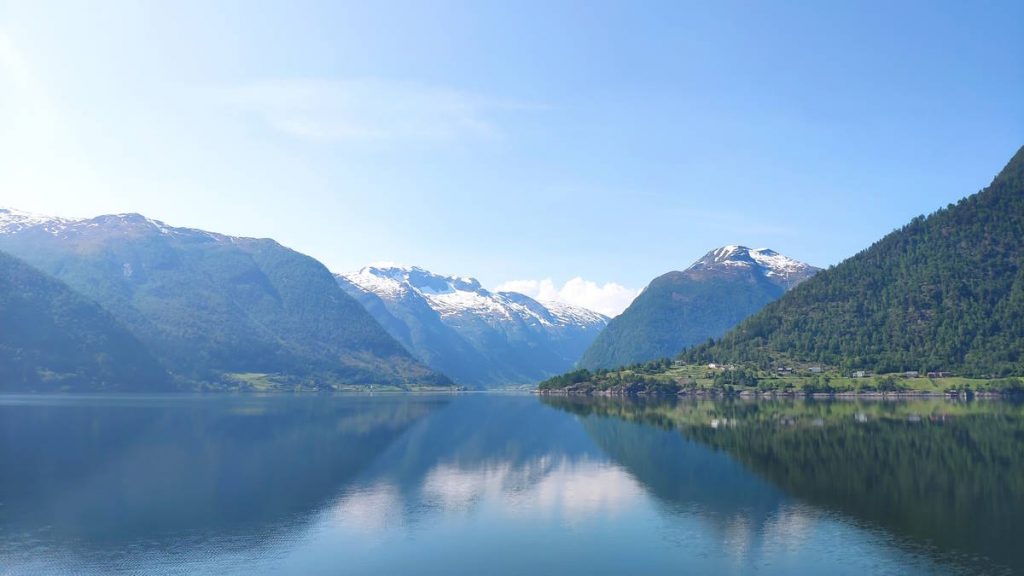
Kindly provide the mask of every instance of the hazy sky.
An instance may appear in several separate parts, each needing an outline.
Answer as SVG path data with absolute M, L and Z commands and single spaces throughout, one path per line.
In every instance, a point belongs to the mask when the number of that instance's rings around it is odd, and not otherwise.
M 0 0 L 0 205 L 64 216 L 136 211 L 171 224 L 278 240 L 343 272 L 380 259 L 420 265 L 438 272 L 475 276 L 491 288 L 515 280 L 517 287 L 609 309 L 620 307 L 655 275 L 686 266 L 713 247 L 730 243 L 769 247 L 819 266 L 838 263 L 894 228 L 985 186 L 1024 140 L 1024 2 L 620 2 L 356 2 L 6 2 Z

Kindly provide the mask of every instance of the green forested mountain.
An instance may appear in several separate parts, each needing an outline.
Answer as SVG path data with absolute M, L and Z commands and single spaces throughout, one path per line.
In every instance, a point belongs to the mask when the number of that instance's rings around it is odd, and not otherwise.
M 0 247 L 53 275 L 101 305 L 151 349 L 174 374 L 186 381 L 229 384 L 243 382 L 280 386 L 324 386 L 377 383 L 394 385 L 447 383 L 447 379 L 421 365 L 354 300 L 342 291 L 328 270 L 316 260 L 286 248 L 272 240 L 232 237 L 196 230 L 170 227 L 136 214 L 102 216 L 84 221 L 40 218 L 9 211 L 0 211 Z
M 62 283 L 10 255 L 0 252 L 0 391 L 155 391 L 172 389 L 171 379 L 142 343 L 99 306 Z
M 929 216 L 917 218 L 860 253 L 799 286 L 715 342 L 685 351 L 681 356 L 693 362 L 752 362 L 766 364 L 783 359 L 796 359 L 885 372 L 908 370 L 943 370 L 978 376 L 1024 374 L 1024 151 L 1023 147 L 987 188 Z
M 654 279 L 622 314 L 611 320 L 578 362 L 579 367 L 588 369 L 609 368 L 673 356 L 682 349 L 720 336 L 744 319 L 779 297 L 788 289 L 814 274 L 818 269 L 767 249 L 752 249 L 742 246 L 726 246 L 712 251 L 683 271 L 673 271 Z

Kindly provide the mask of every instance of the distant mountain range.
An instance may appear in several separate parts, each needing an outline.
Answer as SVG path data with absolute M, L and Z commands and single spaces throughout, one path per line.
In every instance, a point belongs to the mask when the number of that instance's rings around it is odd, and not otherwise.
M 819 269 L 767 249 L 754 249 L 733 245 L 712 250 L 685 270 L 669 272 L 653 280 L 621 315 L 613 319 L 577 363 L 582 369 L 611 368 L 675 355 L 685 348 L 718 337 L 792 288 L 817 273 Z
M 319 262 L 268 239 L 245 238 L 170 226 L 134 213 L 84 219 L 50 218 L 0 208 L 0 391 L 27 390 L 334 389 L 350 385 L 379 384 L 405 388 L 456 383 L 479 388 L 533 383 L 574 368 L 609 368 L 677 355 L 688 362 L 779 364 L 805 362 L 876 371 L 947 371 L 976 376 L 1024 375 L 1024 147 L 986 189 L 927 217 L 921 217 L 826 272 L 769 250 L 730 245 L 711 251 L 683 271 L 670 272 L 653 280 L 624 313 L 612 320 L 586 309 L 509 292 L 490 292 L 473 278 L 437 275 L 421 268 L 382 265 L 334 276 Z
M 101 306 L 170 370 L 182 387 L 206 384 L 263 388 L 328 387 L 344 384 L 448 384 L 449 380 L 416 360 L 340 287 L 321 263 L 270 240 L 227 236 L 199 230 L 173 227 L 137 214 L 110 215 L 78 220 L 43 217 L 0 209 L 0 248 L 28 262 Z
M 356 272 L 336 275 L 337 280 L 347 293 L 358 299 L 388 332 L 428 366 L 446 374 L 460 384 L 477 387 L 532 383 L 569 369 L 609 321 L 605 316 L 586 309 L 555 302 L 540 302 L 520 293 L 487 291 L 473 278 L 437 275 L 421 268 L 382 265 L 366 267 Z
M 976 376 L 1024 375 L 1024 148 L 1020 149 L 987 188 L 927 217 L 919 217 L 849 259 L 803 283 L 717 341 L 688 351 L 682 357 L 692 361 L 810 361 L 880 372 L 910 371 L 947 371 Z

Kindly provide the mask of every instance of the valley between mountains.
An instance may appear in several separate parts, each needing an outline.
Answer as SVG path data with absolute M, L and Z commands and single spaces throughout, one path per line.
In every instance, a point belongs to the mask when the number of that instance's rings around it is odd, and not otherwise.
M 0 354 L 3 391 L 320 390 L 377 389 L 479 389 L 540 386 L 545 390 L 675 392 L 687 390 L 836 391 L 922 388 L 913 378 L 928 378 L 927 388 L 940 389 L 935 378 L 999 379 L 999 389 L 1019 390 L 1024 364 L 1024 149 L 1018 151 L 989 187 L 927 217 L 921 216 L 840 264 L 824 270 L 768 249 L 733 245 L 712 249 L 688 266 L 654 278 L 625 311 L 614 318 L 562 302 L 541 301 L 516 292 L 488 290 L 475 278 L 440 274 L 415 266 L 371 265 L 349 273 L 333 273 L 316 260 L 269 239 L 246 238 L 175 226 L 134 213 L 68 220 L 0 208 Z M 854 375 L 901 375 L 909 381 L 890 380 L 841 384 Z M 799 372 L 807 380 L 778 380 Z
M 730 246 L 711 251 L 681 272 L 671 272 L 655 280 L 623 314 L 612 320 L 598 312 L 556 301 L 540 301 L 520 293 L 487 290 L 475 278 L 440 275 L 415 266 L 371 265 L 354 272 L 331 274 L 321 263 L 268 239 L 241 238 L 174 226 L 137 214 L 108 215 L 78 220 L 42 216 L 6 209 L 0 211 L 0 248 L 7 260 L 95 306 L 110 318 L 109 330 L 126 333 L 164 368 L 159 378 L 146 378 L 148 389 L 335 389 L 372 385 L 406 389 L 456 386 L 469 389 L 528 386 L 573 369 L 579 361 L 612 364 L 655 359 L 689 344 L 718 335 L 818 270 L 769 250 Z M 4 351 L 20 360 L 22 377 L 6 380 L 9 389 L 125 390 L 140 386 L 134 377 L 97 379 L 92 375 L 96 357 L 119 358 L 119 340 L 88 337 L 76 347 L 100 346 L 81 367 L 45 362 L 47 343 L 35 340 L 18 341 L 20 329 L 8 331 Z M 8 327 L 26 323 L 7 305 Z M 37 358 L 37 365 L 25 367 L 26 358 Z M 604 355 L 606 349 L 629 353 Z

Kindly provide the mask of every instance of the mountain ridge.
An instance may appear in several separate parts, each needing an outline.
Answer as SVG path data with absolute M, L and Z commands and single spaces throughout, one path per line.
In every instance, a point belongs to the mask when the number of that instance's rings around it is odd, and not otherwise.
M 328 270 L 318 261 L 267 239 L 232 236 L 196 229 L 174 227 L 135 213 L 108 215 L 79 219 L 49 218 L 8 209 L 0 210 L 0 248 L 15 254 L 101 304 L 187 381 L 225 384 L 256 375 L 263 381 L 272 380 L 275 387 L 328 387 L 344 384 L 377 384 L 444 383 L 448 380 L 418 363 L 363 308 L 339 288 Z

